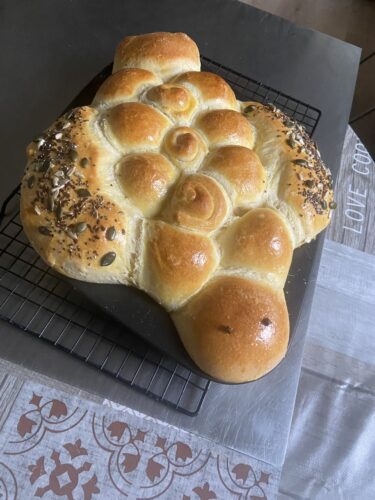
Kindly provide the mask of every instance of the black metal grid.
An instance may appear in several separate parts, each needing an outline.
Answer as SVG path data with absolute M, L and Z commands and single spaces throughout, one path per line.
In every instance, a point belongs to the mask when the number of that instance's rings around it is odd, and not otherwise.
M 41 260 L 29 244 L 23 232 L 19 217 L 19 190 L 17 187 L 5 201 L 0 212 L 0 225 L 9 206 L 17 203 L 17 211 L 0 230 L 0 317 L 27 332 L 62 349 L 145 394 L 192 417 L 198 413 L 211 383 L 207 379 L 200 377 L 159 352 L 123 326 L 100 314 L 87 299 L 75 291 Z M 313 133 L 320 117 L 320 111 L 306 104 L 210 60 L 202 56 L 202 70 L 215 72 L 224 78 L 233 88 L 238 99 L 272 103 L 305 126 L 309 134 Z M 90 102 L 100 84 L 111 73 L 111 65 L 103 70 L 77 97 L 67 109 Z
M 18 212 L 0 229 L 0 317 L 12 324 L 83 360 L 89 364 L 179 411 L 192 416 L 198 413 L 209 386 L 209 381 L 194 374 L 171 359 L 161 354 L 137 336 L 98 312 L 84 297 L 76 292 L 56 273 L 44 263 L 30 245 L 23 231 Z M 19 190 L 9 202 L 19 204 Z
M 228 82 L 233 89 L 238 99 L 243 101 L 254 100 L 265 104 L 271 103 L 288 115 L 292 117 L 305 127 L 306 131 L 312 136 L 322 113 L 319 110 L 299 100 L 293 98 L 256 80 L 245 76 L 235 71 L 202 56 L 201 59 L 202 70 L 212 72 L 218 74 Z

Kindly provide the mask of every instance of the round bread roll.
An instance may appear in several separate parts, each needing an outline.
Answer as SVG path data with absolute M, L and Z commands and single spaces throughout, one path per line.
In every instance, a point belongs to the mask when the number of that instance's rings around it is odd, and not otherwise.
M 185 348 L 198 365 L 213 377 L 219 380 L 235 383 L 254 380 L 264 375 L 274 368 L 285 355 L 289 337 L 289 319 L 282 289 L 274 288 L 261 282 L 236 276 L 222 276 L 214 279 L 184 307 L 172 315 Z
M 100 87 L 91 106 L 74 109 L 57 120 L 27 147 L 28 160 L 21 188 L 21 221 L 30 242 L 46 263 L 65 275 L 90 282 L 132 285 L 147 292 L 170 312 L 183 343 L 195 363 L 210 376 L 224 382 L 243 382 L 257 379 L 272 370 L 285 355 L 289 336 L 289 324 L 283 289 L 291 262 L 293 249 L 315 237 L 328 224 L 333 206 L 332 177 L 321 159 L 317 148 L 300 125 L 271 105 L 239 102 L 228 84 L 220 76 L 200 71 L 200 58 L 196 44 L 183 33 L 152 33 L 124 38 L 116 50 L 113 73 Z

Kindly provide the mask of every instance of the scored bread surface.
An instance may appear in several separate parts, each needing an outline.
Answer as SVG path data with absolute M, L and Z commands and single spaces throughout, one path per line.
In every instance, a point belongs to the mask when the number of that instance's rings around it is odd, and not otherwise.
M 21 218 L 25 232 L 34 248 L 51 267 L 70 277 L 91 282 L 133 285 L 147 292 L 169 311 L 186 350 L 201 369 L 218 380 L 236 382 L 255 380 L 273 369 L 285 355 L 289 337 L 289 321 L 283 290 L 295 248 L 312 239 L 327 225 L 334 207 L 331 176 L 314 144 L 301 126 L 272 105 L 238 101 L 229 85 L 218 75 L 201 71 L 198 47 L 187 35 L 180 33 L 152 33 L 144 35 L 126 37 L 116 49 L 113 72 L 100 87 L 91 105 L 77 108 L 65 114 L 27 147 L 28 161 L 21 188 Z

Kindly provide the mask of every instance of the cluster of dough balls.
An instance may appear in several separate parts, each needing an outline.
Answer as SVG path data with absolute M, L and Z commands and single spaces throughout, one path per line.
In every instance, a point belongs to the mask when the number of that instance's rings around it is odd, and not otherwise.
M 147 292 L 170 312 L 186 349 L 200 368 L 216 379 L 231 382 L 254 380 L 271 370 L 285 356 L 289 335 L 289 324 L 283 289 L 295 247 L 311 239 L 327 225 L 333 207 L 331 178 L 315 146 L 300 126 L 271 105 L 239 102 L 229 85 L 218 75 L 200 71 L 199 49 L 187 35 L 179 33 L 155 33 L 124 38 L 116 50 L 113 73 L 100 87 L 91 106 L 78 108 L 60 118 L 28 147 L 28 162 L 22 187 L 21 215 L 25 231 L 34 247 L 48 264 L 70 277 L 93 282 L 131 284 Z

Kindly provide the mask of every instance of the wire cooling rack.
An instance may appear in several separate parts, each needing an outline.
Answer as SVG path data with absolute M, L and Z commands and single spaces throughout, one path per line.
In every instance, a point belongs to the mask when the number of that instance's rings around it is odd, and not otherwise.
M 202 71 L 208 71 L 218 74 L 228 82 L 234 91 L 238 99 L 243 101 L 254 100 L 265 104 L 269 103 L 273 104 L 282 111 L 296 120 L 303 125 L 309 135 L 313 134 L 320 118 L 321 114 L 320 110 L 301 101 L 287 95 L 254 79 L 245 76 L 237 72 L 207 58 L 203 56 L 201 57 Z
M 43 262 L 29 244 L 23 232 L 19 216 L 19 186 L 4 201 L 0 214 L 0 317 L 27 332 L 78 358 L 139 391 L 187 415 L 194 416 L 199 412 L 210 385 L 208 380 L 195 374 L 159 352 L 129 330 L 102 314 L 83 296 L 75 291 L 57 274 Z M 202 56 L 202 70 L 213 72 L 223 77 L 232 87 L 239 99 L 271 103 L 301 123 L 312 136 L 320 117 L 319 110 L 210 60 Z M 99 85 L 112 72 L 110 64 L 90 82 L 68 108 L 85 104 L 91 101 Z M 11 215 L 6 215 L 12 208 Z

